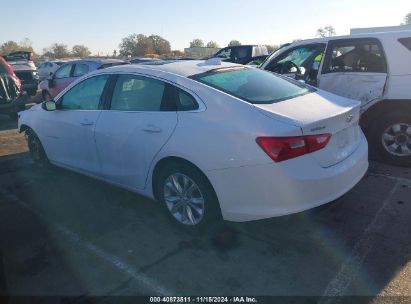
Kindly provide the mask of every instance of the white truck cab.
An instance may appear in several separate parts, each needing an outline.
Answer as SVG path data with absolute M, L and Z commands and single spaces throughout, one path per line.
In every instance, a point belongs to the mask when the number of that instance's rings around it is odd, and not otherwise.
M 360 100 L 362 104 L 362 113 L 361 124 L 369 140 L 371 156 L 382 157 L 387 162 L 402 165 L 411 165 L 411 25 L 385 28 L 353 29 L 351 35 L 330 37 L 298 41 L 284 47 L 270 55 L 260 68 L 304 81 L 308 84 L 344 97 Z

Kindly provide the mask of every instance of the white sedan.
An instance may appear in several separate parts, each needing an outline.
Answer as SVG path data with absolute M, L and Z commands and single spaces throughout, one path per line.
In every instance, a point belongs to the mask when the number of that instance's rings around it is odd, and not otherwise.
M 299 82 L 250 67 L 212 60 L 173 62 L 156 65 L 134 65 L 113 67 L 88 74 L 69 86 L 52 100 L 20 113 L 19 130 L 27 134 L 29 150 L 36 163 L 42 167 L 50 163 L 94 177 L 155 199 L 165 205 L 172 219 L 186 227 L 201 226 L 219 216 L 232 221 L 244 221 L 261 219 L 303 211 L 337 199 L 359 182 L 368 168 L 368 149 L 367 142 L 359 126 L 359 102 L 309 87 Z

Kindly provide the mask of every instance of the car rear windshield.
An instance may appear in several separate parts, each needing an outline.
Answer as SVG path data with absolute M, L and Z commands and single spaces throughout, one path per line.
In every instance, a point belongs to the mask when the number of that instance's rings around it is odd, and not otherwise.
M 246 101 L 255 104 L 267 104 L 274 103 L 306 94 L 315 90 L 309 88 L 302 83 L 263 70 L 252 68 L 244 68 L 226 68 L 214 70 L 201 74 L 191 76 L 191 78 Z

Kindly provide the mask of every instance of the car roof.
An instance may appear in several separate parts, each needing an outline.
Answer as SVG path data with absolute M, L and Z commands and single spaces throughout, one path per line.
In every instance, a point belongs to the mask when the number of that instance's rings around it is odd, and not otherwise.
M 116 66 L 105 69 L 105 71 L 118 72 L 146 72 L 151 75 L 150 71 L 155 72 L 164 72 L 174 74 L 185 77 L 189 77 L 194 75 L 204 73 L 216 69 L 234 67 L 245 67 L 242 65 L 226 62 L 220 62 L 220 64 L 216 64 L 217 61 L 207 60 L 190 60 L 186 61 L 164 61 L 159 64 L 149 65 L 151 64 L 143 64 L 137 65 L 135 64 Z
M 116 59 L 97 58 L 89 58 L 85 59 L 80 59 L 68 61 L 66 62 L 71 64 L 76 63 L 94 63 L 102 65 L 104 64 L 115 63 L 121 63 L 125 62 L 124 60 Z
M 286 46 L 285 48 L 289 48 L 291 46 L 296 46 L 301 44 L 314 43 L 325 43 L 331 40 L 342 39 L 365 38 L 377 38 L 391 36 L 397 37 L 395 36 L 411 35 L 411 30 L 407 29 L 403 30 L 394 31 L 370 32 L 358 33 L 347 35 L 338 36 L 334 36 L 319 38 L 315 38 L 295 41 Z

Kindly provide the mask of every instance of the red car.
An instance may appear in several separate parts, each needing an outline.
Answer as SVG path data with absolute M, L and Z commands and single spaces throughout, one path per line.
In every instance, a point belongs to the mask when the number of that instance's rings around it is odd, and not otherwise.
M 25 109 L 25 105 L 28 99 L 27 94 L 23 93 L 22 89 L 22 85 L 20 79 L 16 76 L 14 72 L 8 63 L 0 55 L 0 113 L 7 114 L 11 117 L 16 118 L 18 112 Z

